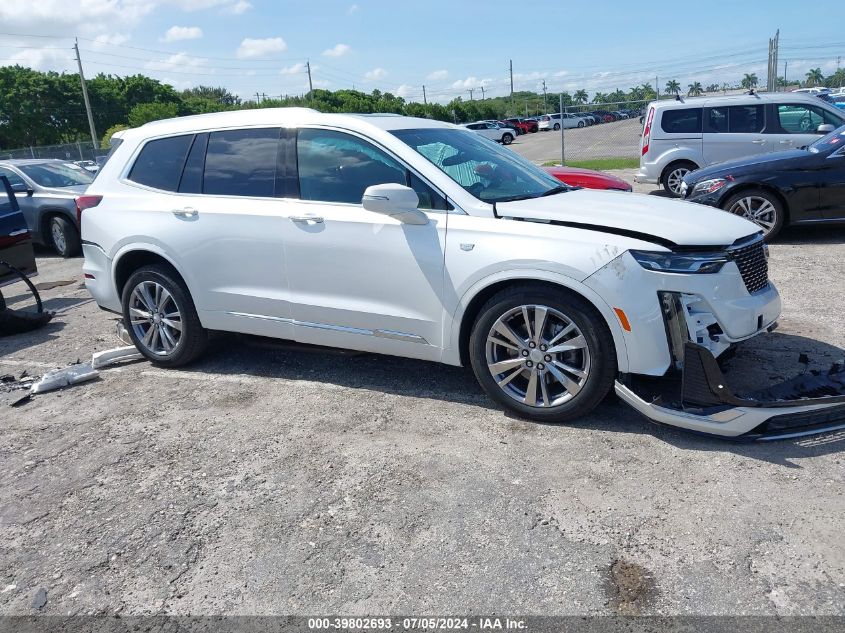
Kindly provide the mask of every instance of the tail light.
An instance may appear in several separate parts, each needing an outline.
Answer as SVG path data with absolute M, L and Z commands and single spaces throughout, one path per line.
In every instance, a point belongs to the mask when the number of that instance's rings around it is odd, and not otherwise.
M 649 146 L 650 136 L 653 120 L 655 110 L 652 106 L 649 111 L 645 126 L 644 127 L 642 141 L 642 155 L 646 155 L 649 150 Z
M 103 196 L 91 195 L 85 195 L 76 198 L 76 209 L 77 223 L 81 232 L 81 222 L 82 212 L 87 209 L 95 207 L 101 202 Z

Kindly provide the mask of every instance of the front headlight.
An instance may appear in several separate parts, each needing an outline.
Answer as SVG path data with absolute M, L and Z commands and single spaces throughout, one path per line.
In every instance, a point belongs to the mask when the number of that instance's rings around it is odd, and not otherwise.
M 685 253 L 644 251 L 630 250 L 631 254 L 640 265 L 649 270 L 673 273 L 699 274 L 716 273 L 730 260 L 725 253 Z
M 717 178 L 701 181 L 695 185 L 692 191 L 692 196 L 708 193 L 713 193 L 724 187 L 727 184 L 728 180 L 724 178 Z

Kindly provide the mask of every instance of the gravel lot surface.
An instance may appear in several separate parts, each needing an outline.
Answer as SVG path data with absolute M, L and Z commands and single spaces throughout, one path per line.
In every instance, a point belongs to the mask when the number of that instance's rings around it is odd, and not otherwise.
M 20 407 L 0 406 L 0 614 L 154 613 L 189 614 L 371 613 L 670 614 L 845 614 L 843 434 L 765 444 L 728 443 L 650 424 L 612 398 L 576 425 L 545 426 L 509 417 L 490 404 L 468 370 L 394 358 L 282 345 L 270 346 L 223 335 L 201 361 L 186 370 L 161 370 L 142 362 L 103 371 L 98 381 L 43 395 Z M 772 248 L 772 274 L 786 305 L 779 331 L 747 343 L 730 363 L 732 381 L 746 387 L 800 371 L 799 352 L 809 353 L 812 367 L 823 368 L 844 355 L 845 228 L 788 231 Z M 79 259 L 63 260 L 41 253 L 39 283 L 68 281 L 43 292 L 47 308 L 60 311 L 51 325 L 35 333 L 0 339 L 0 373 L 37 374 L 118 345 L 111 315 L 99 310 L 84 291 Z M 11 299 L 23 292 L 16 286 L 3 291 Z

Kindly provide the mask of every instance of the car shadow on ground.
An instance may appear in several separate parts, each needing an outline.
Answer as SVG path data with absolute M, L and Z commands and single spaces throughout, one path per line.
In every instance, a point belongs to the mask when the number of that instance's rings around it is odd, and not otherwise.
M 65 328 L 65 323 L 59 320 L 54 320 L 35 330 L 29 332 L 13 334 L 4 336 L 0 334 L 0 358 L 8 357 L 28 348 L 45 344 L 60 337 L 61 330 Z
M 441 400 L 496 411 L 500 410 L 479 387 L 470 369 L 443 365 L 437 363 L 291 343 L 258 338 L 223 334 L 217 337 L 205 359 L 188 369 L 213 374 L 236 374 L 293 380 L 315 381 L 343 387 L 365 389 L 403 396 Z M 790 468 L 801 468 L 791 460 L 845 451 L 845 433 L 771 442 L 740 442 L 709 437 L 650 422 L 611 394 L 593 413 L 573 423 L 542 426 L 557 427 L 563 433 L 576 429 L 589 429 L 616 434 L 648 434 L 661 441 L 685 450 L 728 452 Z M 746 343 L 726 365 L 725 373 L 735 391 L 739 394 L 771 385 L 809 370 L 824 369 L 845 356 L 845 352 L 839 348 L 799 336 L 774 333 Z M 507 413 L 510 430 L 517 435 L 529 432 L 540 424 Z M 809 363 L 802 363 L 801 353 L 809 356 Z
M 780 244 L 787 245 L 818 244 L 838 244 L 845 243 L 845 221 L 841 224 L 803 225 L 786 227 L 781 233 L 773 242 L 773 246 Z

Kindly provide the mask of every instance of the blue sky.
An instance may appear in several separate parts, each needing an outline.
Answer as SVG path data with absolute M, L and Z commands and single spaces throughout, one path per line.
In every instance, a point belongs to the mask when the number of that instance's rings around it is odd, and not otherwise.
M 306 92 L 305 62 L 310 60 L 315 87 L 386 90 L 419 101 L 425 84 L 429 99 L 444 102 L 458 95 L 468 99 L 470 87 L 477 96 L 508 94 L 508 60 L 513 59 L 515 88 L 539 90 L 544 80 L 549 91 L 587 89 L 590 93 L 628 88 L 659 77 L 661 91 L 667 79 L 676 79 L 685 87 L 689 82 L 736 83 L 745 71 L 765 77 L 768 38 L 781 28 L 781 75 L 785 60 L 789 62 L 788 77 L 802 76 L 810 67 L 821 67 L 826 75 L 837 68 L 837 56 L 845 56 L 845 37 L 839 24 L 842 0 L 820 0 L 800 9 L 794 0 L 710 1 L 690 9 L 668 0 L 585 2 L 471 2 L 431 0 L 416 2 L 369 0 L 318 1 L 288 0 L 4 0 L 0 8 L 0 64 L 19 63 L 41 69 L 75 71 L 70 36 L 79 35 L 86 75 L 145 73 L 182 88 L 200 84 L 222 85 L 245 98 L 257 92 L 274 96 Z

